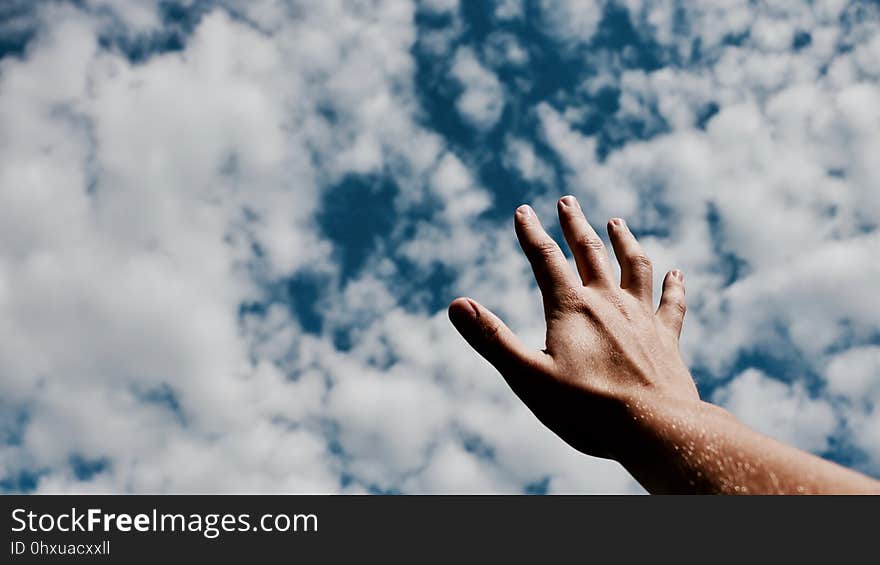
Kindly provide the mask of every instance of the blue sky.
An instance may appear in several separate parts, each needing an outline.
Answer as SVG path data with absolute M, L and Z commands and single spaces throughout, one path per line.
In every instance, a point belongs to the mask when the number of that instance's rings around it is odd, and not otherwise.
M 657 278 L 675 266 L 687 275 L 689 308 L 682 345 L 704 398 L 714 400 L 770 435 L 875 475 L 880 471 L 880 301 L 876 298 L 880 167 L 880 8 L 876 2 L 558 0 L 317 2 L 84 0 L 77 2 L 13 2 L 0 9 L 0 192 L 3 196 L 0 289 L 4 342 L 0 349 L 0 487 L 11 491 L 448 492 L 641 492 L 615 463 L 580 456 L 540 426 L 485 363 L 467 348 L 445 319 L 445 307 L 456 295 L 469 294 L 495 309 L 535 347 L 543 340 L 540 301 L 511 229 L 512 210 L 529 201 L 550 226 L 556 198 L 575 193 L 597 227 L 613 215 L 626 217 L 654 259 Z

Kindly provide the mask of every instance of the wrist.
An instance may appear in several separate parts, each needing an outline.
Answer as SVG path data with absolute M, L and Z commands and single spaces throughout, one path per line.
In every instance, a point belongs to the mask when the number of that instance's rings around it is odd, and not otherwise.
M 622 400 L 622 412 L 624 420 L 620 425 L 622 437 L 614 449 L 613 458 L 626 467 L 641 465 L 646 458 L 650 459 L 659 450 L 665 451 L 671 444 L 674 449 L 678 444 L 686 450 L 689 436 L 709 433 L 706 423 L 710 418 L 733 418 L 728 412 L 716 405 L 703 401 L 697 397 L 662 394 L 655 391 L 639 391 Z
M 647 397 L 639 398 L 629 402 L 629 415 L 625 433 L 628 435 L 615 459 L 651 493 L 715 492 L 719 486 L 712 483 L 710 468 L 705 466 L 717 457 L 709 456 L 727 442 L 730 431 L 739 429 L 738 422 L 730 413 L 718 406 L 696 398 L 670 397 L 654 394 Z

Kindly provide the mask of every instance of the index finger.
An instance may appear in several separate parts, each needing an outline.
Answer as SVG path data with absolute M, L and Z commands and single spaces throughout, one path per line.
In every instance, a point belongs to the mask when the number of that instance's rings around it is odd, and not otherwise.
M 521 246 L 532 267 L 536 281 L 542 293 L 545 304 L 555 304 L 558 297 L 566 291 L 581 285 L 574 273 L 557 243 L 547 234 L 534 211 L 529 205 L 523 205 L 518 208 L 515 214 L 515 228 Z

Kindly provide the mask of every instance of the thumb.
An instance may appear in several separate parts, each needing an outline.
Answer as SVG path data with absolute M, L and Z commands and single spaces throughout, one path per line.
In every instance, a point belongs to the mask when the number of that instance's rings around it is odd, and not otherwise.
M 470 298 L 460 297 L 451 303 L 448 311 L 451 322 L 469 344 L 506 377 L 511 369 L 521 368 L 525 366 L 536 367 L 544 364 L 546 354 L 526 347 L 512 331 L 493 313 Z

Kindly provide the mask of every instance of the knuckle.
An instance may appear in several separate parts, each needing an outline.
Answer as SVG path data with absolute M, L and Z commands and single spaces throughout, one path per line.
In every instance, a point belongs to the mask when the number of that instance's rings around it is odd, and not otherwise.
M 551 238 L 537 242 L 534 246 L 534 250 L 537 255 L 546 259 L 554 257 L 559 251 L 557 244 Z
M 672 308 L 675 313 L 683 317 L 686 313 L 687 309 L 686 303 L 682 300 L 678 299 L 679 300 L 673 300 L 668 303 L 670 308 Z
M 596 252 L 604 250 L 604 242 L 598 237 L 590 234 L 586 234 L 578 237 L 575 242 L 575 246 L 580 249 L 587 252 Z
M 653 268 L 650 259 L 645 254 L 640 252 L 629 257 L 628 261 L 633 272 L 639 274 L 651 273 Z
M 583 298 L 577 290 L 573 288 L 568 288 L 559 291 L 556 296 L 556 301 L 557 307 L 566 312 L 572 312 L 579 311 L 583 306 L 584 302 Z
M 557 320 L 569 319 L 572 315 L 576 315 L 584 309 L 585 300 L 579 293 L 577 289 L 571 288 L 558 289 L 550 296 L 545 296 L 545 302 L 546 314 L 548 321 L 553 320 Z

